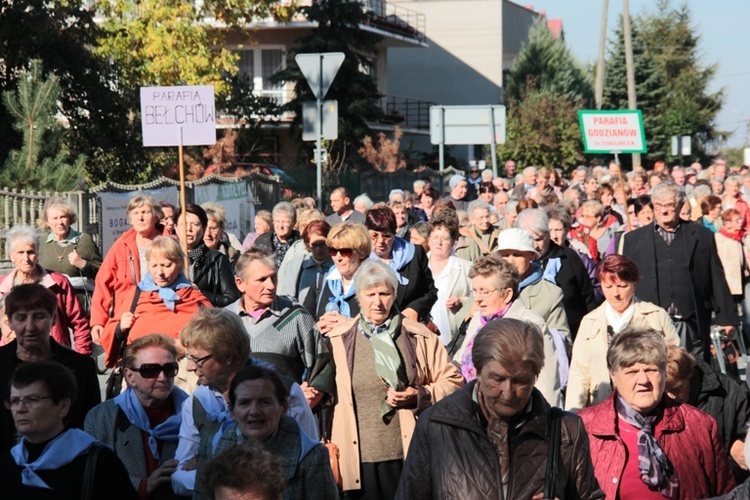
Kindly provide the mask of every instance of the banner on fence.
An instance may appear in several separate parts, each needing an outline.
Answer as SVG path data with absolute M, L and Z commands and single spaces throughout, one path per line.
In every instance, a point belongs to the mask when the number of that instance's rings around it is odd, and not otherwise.
M 135 191 L 123 193 L 97 193 L 101 203 L 101 240 L 102 254 L 105 255 L 116 239 L 131 227 L 127 220 L 127 206 L 132 198 L 139 195 L 149 195 L 153 197 L 158 201 L 164 201 L 175 206 L 179 205 L 178 198 L 178 191 L 176 187 L 167 187 L 159 189 Z
M 196 205 L 206 202 L 214 202 L 223 206 L 226 211 L 226 231 L 232 233 L 242 241 L 247 233 L 254 231 L 253 226 L 255 214 L 254 200 L 253 195 L 246 182 L 230 182 L 232 183 L 201 185 L 194 187 L 194 197 Z

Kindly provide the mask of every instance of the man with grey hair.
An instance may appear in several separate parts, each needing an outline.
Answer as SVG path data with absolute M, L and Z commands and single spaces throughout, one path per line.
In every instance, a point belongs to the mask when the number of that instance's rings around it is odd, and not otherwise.
M 294 229 L 296 224 L 296 209 L 290 202 L 279 202 L 274 207 L 272 213 L 272 220 L 273 226 L 272 230 L 259 236 L 254 243 L 253 248 L 258 248 L 273 255 L 278 268 L 287 252 L 294 242 L 300 238 L 299 233 Z
M 690 353 L 709 362 L 710 331 L 712 312 L 716 313 L 716 324 L 732 328 L 739 324 L 737 310 L 727 285 L 712 233 L 700 224 L 682 221 L 678 215 L 685 200 L 679 186 L 671 182 L 662 182 L 654 187 L 652 194 L 654 222 L 624 235 L 623 253 L 638 265 L 642 279 L 637 283 L 636 294 L 639 299 L 657 304 L 665 309 L 675 323 L 681 336 L 682 343 Z
M 469 247 L 475 247 L 483 255 L 489 255 L 494 249 L 496 245 L 499 231 L 493 227 L 490 216 L 492 208 L 488 203 L 483 200 L 473 200 L 468 207 L 468 212 L 472 225 L 468 230 L 466 234 L 467 240 Z
M 364 215 L 371 209 L 374 204 L 370 197 L 366 194 L 361 194 L 354 199 L 353 204 L 354 210 L 362 215 L 364 221 Z
M 511 194 L 511 198 L 519 201 L 525 198 L 529 192 L 536 186 L 537 176 L 537 167 L 530 166 L 523 169 L 522 173 L 523 177 L 523 182 L 516 185 Z
M 500 229 L 504 229 L 507 227 L 506 214 L 506 208 L 510 198 L 507 192 L 504 191 L 500 191 L 494 194 L 493 201 L 493 207 L 497 214 L 499 218 L 495 226 Z
M 559 286 L 563 293 L 563 304 L 569 324 L 572 339 L 574 340 L 582 318 L 589 312 L 598 306 L 592 283 L 582 260 L 574 250 L 568 247 L 561 246 L 552 241 L 550 237 L 549 222 L 547 215 L 540 209 L 526 209 L 519 213 L 514 226 L 528 231 L 534 239 L 534 245 L 541 257 L 536 261 L 543 267 L 543 278 Z

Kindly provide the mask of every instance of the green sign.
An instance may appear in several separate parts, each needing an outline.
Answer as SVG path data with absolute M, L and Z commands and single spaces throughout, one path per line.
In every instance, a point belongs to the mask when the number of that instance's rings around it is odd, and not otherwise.
M 646 153 L 647 151 L 642 115 L 640 110 L 613 110 L 609 111 L 593 110 L 579 110 L 578 114 L 584 146 L 585 153 Z

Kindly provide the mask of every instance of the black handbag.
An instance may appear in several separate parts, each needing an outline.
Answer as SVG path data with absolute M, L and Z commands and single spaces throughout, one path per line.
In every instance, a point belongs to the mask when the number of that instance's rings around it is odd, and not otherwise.
M 105 392 L 106 399 L 111 399 L 120 394 L 124 375 L 123 356 L 128 337 L 127 332 L 122 332 L 121 337 L 116 333 L 116 337 L 120 340 L 117 353 L 118 359 L 117 363 L 110 373 L 106 381 Z M 131 314 L 135 311 L 141 291 L 137 286 L 130 309 Z
M 564 411 L 556 407 L 552 407 L 550 413 L 548 427 L 550 439 L 549 444 L 544 489 L 544 498 L 552 500 L 557 497 L 557 489 L 561 459 L 561 423 Z

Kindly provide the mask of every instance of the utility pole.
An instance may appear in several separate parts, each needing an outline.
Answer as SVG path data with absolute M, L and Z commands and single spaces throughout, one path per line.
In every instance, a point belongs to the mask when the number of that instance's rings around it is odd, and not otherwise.
M 605 60 L 606 35 L 608 16 L 608 6 L 609 0 L 603 0 L 603 6 L 599 47 L 598 61 L 597 63 L 595 81 L 595 102 L 597 110 L 602 108 L 603 93 Z
M 637 109 L 633 57 L 631 29 L 629 11 L 629 0 L 623 0 L 623 23 L 624 39 L 626 63 L 628 102 L 629 109 Z M 641 165 L 641 157 L 640 153 L 633 153 L 632 156 L 633 169 Z

